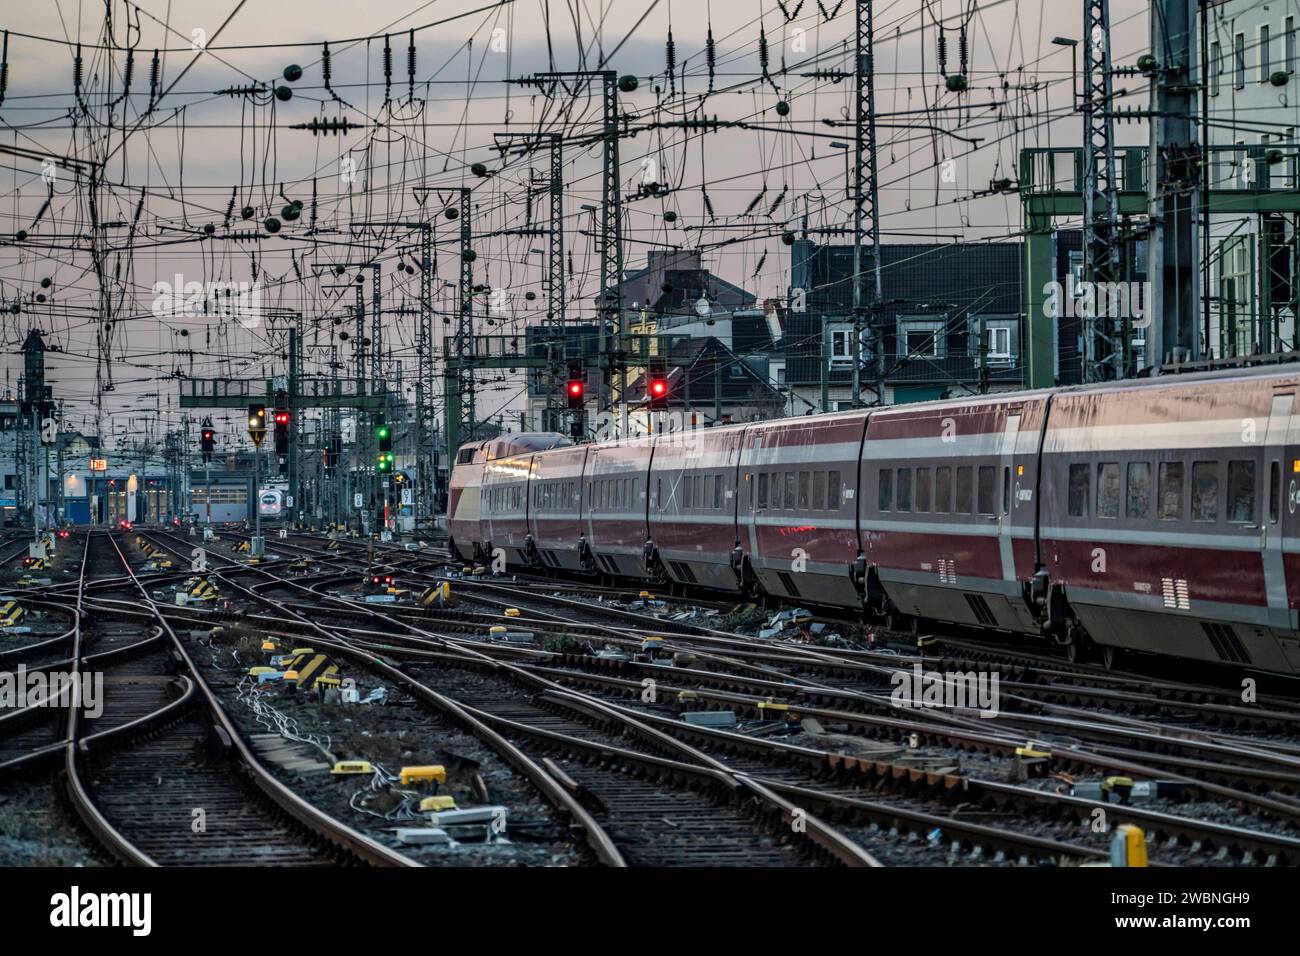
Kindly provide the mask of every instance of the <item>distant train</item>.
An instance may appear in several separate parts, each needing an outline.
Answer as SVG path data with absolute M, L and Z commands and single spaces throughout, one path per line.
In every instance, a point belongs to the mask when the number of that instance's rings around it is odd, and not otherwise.
M 449 533 L 461 559 L 484 559 L 500 548 L 509 564 L 717 589 L 869 611 L 899 626 L 927 620 L 1054 638 L 1077 656 L 1095 652 L 1108 666 L 1123 649 L 1300 673 L 1300 518 L 1300 419 L 1295 408 L 1300 369 L 1274 366 L 926 402 L 581 445 L 555 434 L 520 434 L 460 448 L 450 484 Z
M 258 509 L 262 519 L 277 519 L 282 516 L 284 509 L 284 492 L 274 488 L 262 488 L 258 496 Z

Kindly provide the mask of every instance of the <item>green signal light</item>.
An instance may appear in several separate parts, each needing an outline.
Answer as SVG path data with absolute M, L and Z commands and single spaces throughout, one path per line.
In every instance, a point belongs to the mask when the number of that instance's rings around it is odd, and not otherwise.
M 390 430 L 388 426 L 385 425 L 377 427 L 375 433 L 377 438 L 384 439 L 388 438 L 390 434 Z

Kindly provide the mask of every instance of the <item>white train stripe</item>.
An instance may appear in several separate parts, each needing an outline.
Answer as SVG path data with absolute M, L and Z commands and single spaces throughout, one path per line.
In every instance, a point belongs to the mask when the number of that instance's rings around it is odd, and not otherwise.
M 1241 418 L 1118 425 L 1098 425 L 1083 427 L 1053 427 L 1050 422 L 1044 444 L 1044 454 L 1061 453 L 1084 453 L 1114 451 L 1148 451 L 1227 448 L 1240 447 L 1244 451 L 1263 448 L 1270 419 L 1267 414 L 1249 418 Z M 1256 437 L 1252 443 L 1244 439 L 1252 434 Z

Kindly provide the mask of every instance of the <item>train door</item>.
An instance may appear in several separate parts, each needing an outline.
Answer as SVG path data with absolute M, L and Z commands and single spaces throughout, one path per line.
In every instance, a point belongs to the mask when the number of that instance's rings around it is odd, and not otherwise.
M 1267 430 L 1263 468 L 1264 475 L 1265 501 L 1260 518 L 1260 535 L 1270 627 L 1281 632 L 1293 630 L 1284 565 L 1284 538 L 1295 535 L 1296 510 L 1300 505 L 1300 476 L 1290 458 L 1291 451 L 1297 440 L 1296 429 L 1292 422 L 1295 393 L 1274 394 Z
M 766 472 L 759 476 L 758 471 L 764 436 L 747 430 L 742 440 L 742 449 L 748 444 L 750 453 L 741 455 L 742 462 L 747 464 L 746 476 L 748 480 L 744 496 L 738 503 L 738 512 L 744 524 L 745 530 L 742 540 L 746 541 L 751 565 L 758 566 L 759 560 L 758 519 L 763 515 L 769 496 L 769 476 Z
M 1015 456 L 1021 421 L 1021 414 L 1011 414 L 1006 417 L 1000 451 L 1000 463 L 1001 501 L 996 504 L 998 528 L 999 550 L 1002 569 L 1002 580 L 1007 581 L 1016 581 L 1016 572 L 1012 540 L 1015 479 Z

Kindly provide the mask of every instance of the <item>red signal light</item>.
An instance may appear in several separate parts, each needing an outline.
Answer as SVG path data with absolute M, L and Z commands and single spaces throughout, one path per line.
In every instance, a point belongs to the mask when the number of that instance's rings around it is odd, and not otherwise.
M 290 421 L 290 413 L 287 411 L 279 410 L 275 412 L 274 420 L 276 425 L 288 425 Z
M 582 381 L 572 381 L 568 383 L 568 391 L 571 396 L 577 397 L 582 395 L 584 387 Z
M 651 395 L 657 398 L 665 396 L 668 390 L 668 384 L 666 380 L 662 379 L 655 379 L 651 381 L 650 389 Z

